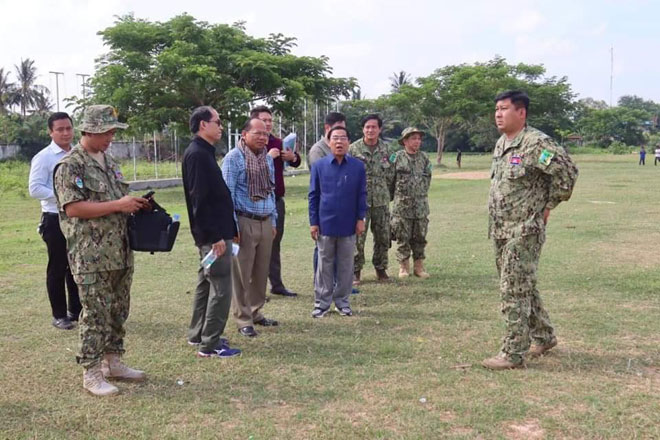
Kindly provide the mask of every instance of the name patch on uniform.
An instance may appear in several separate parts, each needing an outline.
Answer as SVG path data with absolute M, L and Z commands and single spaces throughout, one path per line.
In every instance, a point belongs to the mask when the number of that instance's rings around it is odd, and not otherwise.
M 510 160 L 510 164 L 513 165 L 520 165 L 522 161 L 522 160 L 521 156 L 513 155 L 515 156 L 511 156 Z
M 84 187 L 82 178 L 78 176 L 76 176 L 75 181 L 76 186 L 81 189 Z
M 546 166 L 550 165 L 551 161 L 555 154 L 546 149 L 544 149 L 541 154 L 539 158 L 539 163 Z

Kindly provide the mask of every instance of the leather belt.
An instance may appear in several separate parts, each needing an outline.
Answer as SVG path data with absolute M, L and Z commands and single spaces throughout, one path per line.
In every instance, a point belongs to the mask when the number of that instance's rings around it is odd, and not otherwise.
M 269 219 L 271 215 L 266 216 L 262 216 L 244 212 L 242 211 L 238 211 L 237 209 L 236 213 L 237 215 L 255 220 L 263 221 Z

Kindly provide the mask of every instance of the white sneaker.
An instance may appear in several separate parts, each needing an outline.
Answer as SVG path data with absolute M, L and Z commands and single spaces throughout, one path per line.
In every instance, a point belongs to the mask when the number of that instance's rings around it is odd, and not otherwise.
M 110 396 L 118 393 L 119 389 L 113 385 L 105 381 L 100 363 L 93 367 L 86 369 L 83 376 L 83 387 L 92 394 L 98 396 Z

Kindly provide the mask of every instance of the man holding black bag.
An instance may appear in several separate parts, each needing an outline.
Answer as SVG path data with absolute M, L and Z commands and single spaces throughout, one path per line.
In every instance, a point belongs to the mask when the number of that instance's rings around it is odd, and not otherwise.
M 220 140 L 223 128 L 216 109 L 206 106 L 194 109 L 189 121 L 191 131 L 195 136 L 183 155 L 182 170 L 184 190 L 191 230 L 201 260 L 211 251 L 215 254 L 216 260 L 207 268 L 200 264 L 191 320 L 188 336 L 188 344 L 200 346 L 196 356 L 203 358 L 218 357 L 223 358 L 241 355 L 241 350 L 230 348 L 226 339 L 220 337 L 224 330 L 231 304 L 232 292 L 231 262 L 232 254 L 232 239 L 238 235 L 232 198 L 216 160 L 214 143 Z
M 105 380 L 110 379 L 140 381 L 146 380 L 145 372 L 127 367 L 119 360 L 123 351 L 124 323 L 128 317 L 133 269 L 133 255 L 129 245 L 127 226 L 127 215 L 150 207 L 146 199 L 128 195 L 128 187 L 117 163 L 105 151 L 109 148 L 116 130 L 129 127 L 118 121 L 115 109 L 107 105 L 91 105 L 85 110 L 82 123 L 79 127 L 82 136 L 80 142 L 56 166 L 54 172 L 54 187 L 61 229 L 66 239 L 70 268 L 78 288 L 82 309 L 80 324 L 81 345 L 77 360 L 84 368 L 83 387 L 94 395 L 105 396 L 118 393 L 119 389 Z

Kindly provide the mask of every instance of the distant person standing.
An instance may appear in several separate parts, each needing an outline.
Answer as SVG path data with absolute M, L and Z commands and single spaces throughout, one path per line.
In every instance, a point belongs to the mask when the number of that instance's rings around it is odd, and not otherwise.
M 57 205 L 53 185 L 53 172 L 56 164 L 71 151 L 73 136 L 73 125 L 70 116 L 63 112 L 52 113 L 48 120 L 48 131 L 52 140 L 50 144 L 32 158 L 29 180 L 29 190 L 30 196 L 40 200 L 42 213 L 38 230 L 47 247 L 48 259 L 46 274 L 46 286 L 53 318 L 52 325 L 58 329 L 67 330 L 73 329 L 82 309 L 76 284 L 71 273 L 67 256 L 66 240 L 60 228 Z
M 353 269 L 356 236 L 363 234 L 365 230 L 366 201 L 367 195 L 365 167 L 361 162 L 347 155 L 349 140 L 348 131 L 343 127 L 335 127 L 329 131 L 327 137 L 332 154 L 316 162 L 312 169 L 311 180 L 308 198 L 309 204 L 310 235 L 317 242 L 319 258 L 318 268 L 315 278 L 315 300 L 312 318 L 323 318 L 334 301 L 338 313 L 343 316 L 353 315 L 349 302 Z
M 457 148 L 457 154 L 456 158 L 457 166 L 460 170 L 461 167 L 462 157 L 462 152 L 460 148 Z
M 296 297 L 298 294 L 286 288 L 283 282 L 281 272 L 281 266 L 280 247 L 284 232 L 286 211 L 285 198 L 285 188 L 283 172 L 284 168 L 284 162 L 297 169 L 301 162 L 300 156 L 296 152 L 283 148 L 282 140 L 272 134 L 273 122 L 271 110 L 265 106 L 257 106 L 251 110 L 250 117 L 259 119 L 264 122 L 266 126 L 266 130 L 269 134 L 268 141 L 266 148 L 273 161 L 275 173 L 275 197 L 277 212 L 277 225 L 276 223 L 277 234 L 273 240 L 269 266 L 269 273 L 268 277 L 270 282 L 272 294 L 288 297 Z
M 644 146 L 641 146 L 639 153 L 639 165 L 645 165 L 645 161 L 646 151 Z
M 655 151 L 654 152 L 655 156 L 654 161 L 654 165 L 655 167 L 660 160 L 660 142 L 656 147 Z
M 419 151 L 421 146 L 424 133 L 420 129 L 409 127 L 403 131 L 399 143 L 404 146 L 404 150 L 397 152 L 393 163 L 394 173 L 393 184 L 393 204 L 391 220 L 392 238 L 397 241 L 396 257 L 399 263 L 399 278 L 408 278 L 410 269 L 409 262 L 412 253 L 414 263 L 414 275 L 421 278 L 428 278 L 429 274 L 424 269 L 425 250 L 430 211 L 428 200 L 428 195 L 432 174 L 432 165 L 426 153 Z
M 523 367 L 527 355 L 534 357 L 542 355 L 557 345 L 557 341 L 552 324 L 537 289 L 537 268 L 542 247 L 545 241 L 546 226 L 551 210 L 570 198 L 578 175 L 578 170 L 564 149 L 545 134 L 527 125 L 529 98 L 526 93 L 519 91 L 507 91 L 495 97 L 495 123 L 502 135 L 494 147 L 488 208 L 489 214 L 489 236 L 494 242 L 496 265 L 500 279 L 501 311 L 506 323 L 506 333 L 498 355 L 484 360 L 482 364 L 486 369 L 499 370 Z
M 391 162 L 395 157 L 390 148 L 380 137 L 383 122 L 378 114 L 369 114 L 361 119 L 363 137 L 350 145 L 349 154 L 364 163 L 367 176 L 367 209 L 365 225 L 368 230 L 370 225 L 374 243 L 372 261 L 379 281 L 389 281 L 390 279 L 387 273 L 388 261 L 388 252 L 391 244 L 390 231 L 390 214 L 389 210 L 390 194 L 389 188 L 393 174 L 393 169 Z M 364 249 L 366 238 L 366 233 L 358 237 L 354 269 L 354 284 L 359 285 L 361 278 L 361 271 L 365 263 Z

